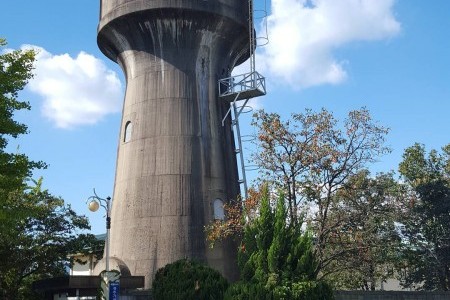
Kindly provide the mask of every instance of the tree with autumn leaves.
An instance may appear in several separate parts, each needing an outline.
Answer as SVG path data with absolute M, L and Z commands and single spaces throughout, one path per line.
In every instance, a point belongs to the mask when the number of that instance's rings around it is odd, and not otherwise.
M 362 191 L 367 190 L 368 180 L 373 185 L 381 186 L 384 179 L 396 184 L 389 174 L 379 176 L 372 180 L 366 168 L 380 156 L 391 151 L 384 145 L 388 129 L 379 125 L 372 119 L 368 110 L 364 109 L 351 111 L 343 122 L 339 123 L 332 113 L 324 109 L 318 112 L 307 110 L 303 113 L 292 114 L 289 120 L 283 121 L 278 114 L 261 111 L 255 114 L 253 123 L 258 129 L 258 150 L 253 156 L 254 161 L 260 168 L 260 179 L 271 184 L 275 193 L 281 192 L 286 195 L 288 216 L 292 223 L 302 226 L 302 220 L 306 221 L 314 236 L 314 254 L 318 262 L 315 271 L 317 278 L 338 277 L 345 271 L 351 269 L 353 274 L 364 273 L 360 263 L 342 264 L 361 257 L 361 253 L 369 251 L 377 253 L 374 248 L 367 245 L 369 237 L 373 240 L 375 234 L 367 235 L 370 230 L 366 218 L 389 219 L 386 212 L 374 209 L 373 202 L 365 201 Z M 373 277 L 375 270 L 369 277 L 364 276 L 352 282 L 360 288 L 366 286 L 372 289 L 377 278 Z M 383 235 L 392 235 L 393 221 L 390 217 L 389 233 L 384 231 Z M 359 201 L 358 207 L 349 208 Z
M 423 145 L 417 144 L 406 149 L 399 169 L 401 178 L 392 171 L 373 175 L 368 170 L 373 162 L 391 150 L 384 145 L 388 129 L 377 124 L 366 109 L 351 111 L 343 122 L 339 123 L 329 111 L 323 109 L 318 112 L 307 110 L 303 113 L 292 114 L 289 120 L 283 121 L 278 114 L 260 111 L 255 114 L 253 123 L 258 130 L 257 149 L 252 158 L 260 169 L 258 183 L 269 183 L 272 208 L 282 194 L 285 202 L 287 227 L 301 231 L 309 230 L 313 243 L 314 279 L 331 281 L 335 288 L 374 290 L 386 279 L 397 277 L 404 287 L 429 290 L 449 290 L 450 270 L 449 234 L 450 230 L 449 172 L 450 145 L 444 146 L 441 153 L 433 149 L 428 155 Z M 247 241 L 241 245 L 240 252 L 248 250 L 252 236 L 257 241 L 259 232 L 248 229 L 263 215 L 261 195 L 252 189 L 246 201 L 227 204 L 225 208 L 227 218 L 207 227 L 208 240 L 212 241 L 225 237 L 234 236 Z M 283 231 L 274 231 L 273 241 L 285 238 Z M 272 282 L 277 275 L 265 279 L 259 278 L 259 282 Z M 263 256 L 269 265 L 268 247 Z M 261 232 L 271 232 L 260 227 Z
M 284 122 L 278 114 L 260 111 L 255 114 L 253 123 L 258 130 L 257 147 L 258 151 L 253 155 L 253 161 L 260 167 L 259 181 L 268 183 L 275 198 L 282 193 L 286 208 L 286 217 L 289 227 L 302 232 L 306 227 L 311 232 L 313 256 L 316 262 L 313 269 L 314 278 L 334 280 L 334 285 L 343 288 L 355 288 L 374 289 L 375 285 L 390 274 L 391 265 L 386 258 L 394 254 L 378 251 L 386 241 L 399 242 L 396 236 L 394 206 L 402 193 L 392 173 L 380 174 L 374 177 L 367 171 L 368 166 L 380 156 L 391 151 L 384 144 L 388 129 L 373 121 L 368 110 L 364 109 L 351 111 L 342 124 L 329 112 L 323 108 L 319 113 L 308 109 L 303 113 L 292 114 L 289 120 Z M 260 216 L 261 197 L 253 191 L 241 207 L 238 202 L 226 206 L 227 218 L 224 222 L 218 221 L 206 229 L 210 240 L 235 234 L 243 236 L 247 225 L 253 219 Z M 360 263 L 363 257 L 365 263 Z

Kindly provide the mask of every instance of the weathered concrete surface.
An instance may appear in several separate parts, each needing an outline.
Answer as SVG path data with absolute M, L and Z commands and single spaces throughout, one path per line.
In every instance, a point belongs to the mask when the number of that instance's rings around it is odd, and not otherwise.
M 213 220 L 212 202 L 218 198 L 224 201 L 236 199 L 238 192 L 236 158 L 233 149 L 233 139 L 229 124 L 222 128 L 221 120 L 229 106 L 217 99 L 217 79 L 228 76 L 233 67 L 248 57 L 248 2 L 239 0 L 101 0 L 101 18 L 98 30 L 98 44 L 103 53 L 120 65 L 125 73 L 127 84 L 119 143 L 112 215 L 111 242 L 110 255 L 123 261 L 133 275 L 142 275 L 146 277 L 145 286 L 149 288 L 155 272 L 159 268 L 178 259 L 186 257 L 201 259 L 217 269 L 230 279 L 236 278 L 235 245 L 229 242 L 216 246 L 213 251 L 208 249 L 204 234 L 204 226 Z M 130 141 L 125 142 L 125 128 L 130 121 L 133 129 L 126 134 Z

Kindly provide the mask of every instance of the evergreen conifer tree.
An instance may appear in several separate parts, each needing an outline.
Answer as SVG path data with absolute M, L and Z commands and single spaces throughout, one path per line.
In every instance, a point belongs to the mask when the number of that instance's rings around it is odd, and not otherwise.
M 259 217 L 245 226 L 243 238 L 239 251 L 238 257 L 241 270 L 241 281 L 232 286 L 225 295 L 225 299 L 269 299 L 294 299 L 322 300 L 333 299 L 332 289 L 325 282 L 317 281 L 315 272 L 317 265 L 314 255 L 311 234 L 301 231 L 301 222 L 289 223 L 283 195 L 281 195 L 277 201 L 275 208 L 271 208 L 268 186 L 262 188 Z

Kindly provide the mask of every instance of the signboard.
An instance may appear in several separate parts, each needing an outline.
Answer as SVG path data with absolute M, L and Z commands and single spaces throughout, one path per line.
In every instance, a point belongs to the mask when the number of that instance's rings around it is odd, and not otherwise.
M 120 291 L 120 285 L 119 281 L 114 281 L 116 282 L 110 282 L 109 285 L 109 300 L 119 300 L 120 296 L 119 297 Z

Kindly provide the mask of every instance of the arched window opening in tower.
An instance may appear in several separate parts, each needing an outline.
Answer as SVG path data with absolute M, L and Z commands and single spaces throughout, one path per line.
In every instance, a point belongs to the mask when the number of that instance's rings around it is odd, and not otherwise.
M 225 216 L 223 204 L 223 201 L 220 199 L 215 199 L 213 203 L 214 219 L 215 220 L 224 220 Z
M 122 140 L 126 143 L 130 141 L 132 132 L 132 122 L 130 121 L 128 121 L 125 126 L 124 135 L 124 139 Z

